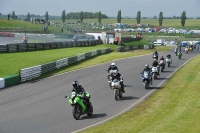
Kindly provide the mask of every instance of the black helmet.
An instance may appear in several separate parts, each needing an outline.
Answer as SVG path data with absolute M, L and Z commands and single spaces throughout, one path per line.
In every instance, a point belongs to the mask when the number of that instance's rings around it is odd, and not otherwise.
M 72 84 L 74 88 L 77 88 L 79 84 L 79 82 L 78 81 L 74 81 L 73 84 Z

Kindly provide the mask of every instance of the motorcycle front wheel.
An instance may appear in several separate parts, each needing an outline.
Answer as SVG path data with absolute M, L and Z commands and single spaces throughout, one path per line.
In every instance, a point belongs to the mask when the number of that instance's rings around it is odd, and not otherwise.
M 114 89 L 114 94 L 115 100 L 118 100 L 116 101 L 120 100 L 119 94 L 119 90 L 118 89 Z
M 168 67 L 170 67 L 170 62 L 168 62 Z
M 76 120 L 80 120 L 80 117 L 82 113 L 82 109 L 80 105 L 78 104 L 77 104 L 73 106 L 72 112 L 73 116 Z
M 146 83 L 145 81 L 145 89 L 148 89 L 148 85 L 149 86 L 147 81 Z

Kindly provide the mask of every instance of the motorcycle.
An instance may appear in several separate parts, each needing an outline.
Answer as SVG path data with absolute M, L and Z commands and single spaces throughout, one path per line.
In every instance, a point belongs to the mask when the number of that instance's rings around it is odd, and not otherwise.
M 121 89 L 120 81 L 116 79 L 114 79 L 111 84 L 112 90 L 113 88 L 113 92 L 115 99 L 116 100 L 120 100 L 123 96 L 122 87 Z
M 158 75 L 158 70 L 159 72 L 158 67 L 154 67 L 153 65 L 152 70 L 152 75 L 154 79 L 157 79 Z
M 81 99 L 82 95 L 83 94 L 78 94 L 74 92 L 72 92 L 70 97 L 66 96 L 64 97 L 69 99 L 68 103 L 69 101 L 69 105 L 70 103 L 72 107 L 72 111 L 73 117 L 77 120 L 79 120 L 81 116 L 81 115 L 88 114 L 86 115 L 91 116 L 93 113 L 93 107 L 91 103 L 92 102 L 87 103 L 86 100 Z M 86 91 L 86 96 L 87 98 L 91 98 L 90 94 L 87 92 Z
M 182 52 L 178 52 L 177 57 L 178 55 L 178 57 L 180 60 L 182 56 Z
M 190 46 L 189 51 L 192 52 L 193 50 L 192 46 L 191 48 Z
M 164 70 L 165 63 L 164 60 L 160 60 L 159 64 L 160 66 L 160 71 L 163 72 Z
M 155 55 L 157 54 L 153 54 L 153 59 L 157 59 L 158 61 L 158 56 Z
M 185 50 L 186 54 L 187 54 L 189 50 L 186 46 Z
M 170 67 L 171 61 L 171 59 L 170 58 L 166 58 L 166 62 L 168 67 Z
M 108 73 L 108 80 L 110 88 L 112 89 L 111 85 L 112 79 L 112 77 L 111 76 L 114 70 L 109 70 L 111 71 L 106 70 Z
M 142 75 L 143 83 L 145 87 L 145 89 L 148 89 L 150 85 L 151 82 L 150 77 L 151 79 L 151 74 L 147 71 L 142 72 L 144 73 L 139 73 Z

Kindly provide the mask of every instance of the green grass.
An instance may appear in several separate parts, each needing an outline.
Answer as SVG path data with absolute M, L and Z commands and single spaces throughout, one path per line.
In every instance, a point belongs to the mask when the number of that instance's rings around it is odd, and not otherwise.
M 10 53 L 0 54 L 1 63 L 0 70 L 0 77 L 12 75 L 18 73 L 20 69 L 38 65 L 47 63 L 53 61 L 63 58 L 69 57 L 71 56 L 75 56 L 81 53 L 88 52 L 92 51 L 93 50 L 101 49 L 111 47 L 117 47 L 114 45 L 96 45 L 98 46 L 83 47 L 79 47 L 67 48 L 51 50 L 39 51 L 28 52 L 24 52 Z
M 41 24 L 33 24 L 30 22 L 18 20 L 14 20 L 0 19 L 0 29 L 1 33 L 3 31 L 7 32 L 6 31 L 18 32 L 23 31 L 21 32 L 37 33 L 44 33 L 43 30 L 43 25 Z M 61 29 L 60 27 L 50 26 L 48 26 L 48 32 L 45 33 L 58 33 L 62 34 Z
M 116 133 L 116 131 L 119 133 L 200 133 L 200 99 L 199 101 L 200 93 L 199 85 L 200 79 L 200 66 L 199 68 L 200 60 L 200 55 L 183 67 L 169 79 L 168 83 L 162 88 L 156 92 L 147 100 L 142 103 L 134 109 L 133 109 L 128 112 L 105 123 L 82 132 L 85 133 Z

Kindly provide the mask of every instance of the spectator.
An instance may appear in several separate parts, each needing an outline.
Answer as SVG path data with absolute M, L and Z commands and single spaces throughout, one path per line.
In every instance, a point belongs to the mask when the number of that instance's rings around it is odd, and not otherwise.
M 101 39 L 101 37 L 99 35 L 98 38 L 99 42 Z
M 118 45 L 119 39 L 119 37 L 116 37 L 114 43 L 114 44 Z
M 63 32 L 63 26 L 61 29 L 61 32 Z
M 9 12 L 8 16 L 8 20 L 9 20 L 11 15 L 10 14 Z

